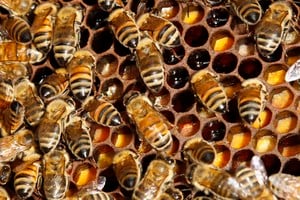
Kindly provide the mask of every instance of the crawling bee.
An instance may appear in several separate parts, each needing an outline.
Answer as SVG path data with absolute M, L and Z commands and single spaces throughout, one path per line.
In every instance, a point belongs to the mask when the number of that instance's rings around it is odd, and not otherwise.
M 266 86 L 260 80 L 256 79 L 248 79 L 243 82 L 242 83 L 242 88 L 239 92 L 238 95 L 238 108 L 240 115 L 244 121 L 245 121 L 250 124 L 254 123 L 254 122 L 265 107 L 267 92 Z
M 45 194 L 45 198 L 54 200 L 55 199 L 63 199 L 65 196 L 68 189 L 69 183 L 68 175 L 67 174 L 66 170 L 67 166 L 69 163 L 69 157 L 66 151 L 62 149 L 57 148 L 43 156 L 43 189 Z
M 227 172 L 223 170 L 214 167 L 214 166 L 206 164 L 202 164 L 193 164 L 188 167 L 187 172 L 187 177 L 189 182 L 198 190 L 206 192 L 206 193 L 211 192 L 216 198 L 224 200 L 227 199 L 239 199 L 240 195 L 242 192 L 239 184 L 234 177 L 233 177 Z
M 41 52 L 45 55 L 47 55 L 50 50 L 52 46 L 53 38 L 53 32 L 56 14 L 57 14 L 57 6 L 54 4 L 50 2 L 45 2 L 40 4 L 35 8 L 34 13 L 34 18 L 33 23 L 31 27 L 31 31 L 33 35 L 33 42 L 37 50 Z
M 212 164 L 216 155 L 216 151 L 214 147 L 200 138 L 201 137 L 195 137 L 197 138 L 193 138 L 186 141 L 183 147 L 183 151 L 184 159 L 191 161 L 195 163 L 201 163 Z
M 276 49 L 280 46 L 281 42 L 285 39 L 287 32 L 289 28 L 293 23 L 293 11 L 290 4 L 285 1 L 274 1 L 269 7 L 260 21 L 255 28 L 254 36 L 256 40 L 256 44 L 258 51 L 262 56 L 266 57 L 274 53 Z
M 251 166 L 249 167 L 244 163 L 238 166 L 238 167 L 235 171 L 235 175 L 236 179 L 239 183 L 243 194 L 240 195 L 245 199 L 258 199 L 271 200 L 275 200 L 277 199 L 272 193 L 266 186 L 267 180 L 267 173 L 265 169 L 264 165 L 261 159 L 257 156 L 253 156 L 251 160 Z
M 71 118 L 69 122 L 67 124 L 64 133 L 64 137 L 69 149 L 70 149 L 74 156 L 78 159 L 85 159 L 92 155 L 92 142 L 90 134 L 89 129 L 85 120 L 78 116 L 72 116 L 69 118 Z
M 270 188 L 271 190 L 277 197 L 288 200 L 300 199 L 300 184 L 299 177 L 294 176 L 289 174 L 281 173 L 278 173 L 270 175 L 269 180 Z
M 151 36 L 153 40 L 157 42 L 164 47 L 170 48 L 178 46 L 181 44 L 180 37 L 180 33 L 176 26 L 173 23 L 166 19 L 153 14 L 151 14 L 147 12 L 138 17 L 136 23 L 140 30 L 141 31 L 145 31 Z
M 123 0 L 98 0 L 98 4 L 101 9 L 107 12 L 111 12 L 114 8 L 119 7 L 124 7 L 124 5 L 122 1 Z
M 262 17 L 263 11 L 258 1 L 259 0 L 249 0 L 245 2 L 246 1 L 238 0 L 229 0 L 229 2 L 236 15 L 245 23 L 248 25 L 254 25 L 258 23 Z
M 135 49 L 138 45 L 140 39 L 140 35 L 139 30 L 135 22 L 134 15 L 134 14 L 128 11 L 123 8 L 118 8 L 111 12 L 108 19 L 109 23 L 116 38 L 121 44 L 128 48 L 130 48 Z
M 83 109 L 87 112 L 87 116 L 95 122 L 101 125 L 112 127 L 121 125 L 122 121 L 121 116 L 117 109 L 114 106 L 114 105 L 104 100 L 97 97 L 89 96 L 85 101 L 83 104 Z
M 191 81 L 192 87 L 197 95 L 201 101 L 209 110 L 220 113 L 225 113 L 228 109 L 228 105 L 227 101 L 228 101 L 226 93 L 223 87 L 220 83 L 216 75 L 213 73 L 207 70 L 200 70 L 192 76 Z
M 0 163 L 0 185 L 4 185 L 7 184 L 10 178 L 11 174 L 11 166 L 7 163 Z
M 165 192 L 160 195 L 158 199 L 161 200 L 183 200 L 184 198 L 182 193 L 181 190 L 178 189 L 173 187 L 169 187 L 171 188 L 168 188 Z
M 158 151 L 166 151 L 171 147 L 172 143 L 172 135 L 169 129 L 170 124 L 169 124 L 167 119 L 163 115 L 153 108 L 153 106 L 151 102 L 146 96 L 142 95 L 138 92 L 128 92 L 124 97 L 124 104 L 126 108 L 127 113 L 132 120 L 136 126 L 137 131 L 141 139 L 145 139 L 152 147 Z
M 58 11 L 57 16 L 55 23 L 53 37 L 53 48 L 54 56 L 58 64 L 63 67 L 70 61 L 78 46 L 80 38 L 80 25 L 83 18 L 83 10 L 79 6 L 75 7 L 71 6 L 64 6 Z
M 133 200 L 143 199 L 144 200 L 151 200 L 156 199 L 163 193 L 167 190 L 167 188 L 168 184 L 172 181 L 174 174 L 174 167 L 175 163 L 160 159 L 155 159 L 153 160 L 152 160 L 147 169 L 144 176 L 135 189 L 134 189 L 132 197 Z
M 22 16 L 28 13 L 33 7 L 33 0 L 21 0 L 17 1 L 13 0 L 1 0 L 0 2 L 0 6 L 4 8 L 10 12 L 11 14 L 16 15 Z
M 60 140 L 61 135 L 64 128 L 67 117 L 75 110 L 75 102 L 74 102 L 70 99 L 55 99 L 52 101 L 47 105 L 45 114 L 43 117 L 36 130 L 40 147 L 40 148 L 43 153 L 47 153 L 55 149 L 58 144 Z
M 10 196 L 4 187 L 0 186 L 0 199 L 6 200 L 10 200 L 11 199 Z
M 90 51 L 84 50 L 79 50 L 75 52 L 73 57 L 70 61 L 67 66 L 68 69 L 70 86 L 72 92 L 75 98 L 81 102 L 83 102 L 90 94 L 92 89 L 93 83 L 93 70 L 96 64 L 96 61 L 94 57 Z
M 52 74 L 46 77 L 41 84 L 39 89 L 39 93 L 42 99 L 47 102 L 52 100 L 55 98 L 63 96 L 66 96 L 69 91 L 68 86 L 69 86 L 69 82 L 67 76 L 67 71 L 63 68 L 59 68 Z
M 44 104 L 42 100 L 38 95 L 37 89 L 36 88 L 34 84 L 27 78 L 20 78 L 15 82 L 14 87 L 14 92 L 16 100 L 22 104 L 25 108 L 25 119 L 30 126 L 34 126 L 38 124 L 42 118 L 42 115 L 43 117 L 45 111 Z
M 32 39 L 32 35 L 30 30 L 30 26 L 27 21 L 26 22 L 23 18 L 16 16 L 10 16 L 5 19 L 4 19 L 2 23 L 3 27 L 7 30 L 8 34 L 8 35 L 12 40 L 23 43 L 27 43 L 31 41 Z
M 144 82 L 148 88 L 151 92 L 156 93 L 160 92 L 164 85 L 164 65 L 162 56 L 158 48 L 155 44 L 153 40 L 146 34 L 143 34 L 144 37 L 141 39 L 137 47 L 135 52 L 136 54 L 136 60 L 137 66 L 140 72 L 140 74 Z
M 11 81 L 5 79 L 1 79 L 0 82 L 0 109 L 2 110 L 8 108 L 12 101 L 13 101 L 14 97 L 14 91 L 13 86 Z
M 114 155 L 113 161 L 113 168 L 116 175 L 118 181 L 121 186 L 127 190 L 133 190 L 137 185 L 140 180 L 141 174 L 141 165 L 138 159 L 138 155 L 134 152 L 130 150 L 124 150 Z
M 9 80 L 10 80 L 14 81 L 19 79 L 23 77 L 29 77 L 30 71 L 27 65 L 23 63 L 19 62 L 15 62 L 9 63 L 3 62 L 1 63 L 0 64 L 0 79 Z
M 13 135 L 10 135 L 0 138 L 0 162 L 10 162 L 15 160 L 15 158 L 31 147 L 34 139 L 33 133 L 30 130 L 26 129 L 21 129 Z
M 16 193 L 18 197 L 22 199 L 26 199 L 32 196 L 33 193 L 36 188 L 37 184 L 41 183 L 41 165 L 40 161 L 34 161 L 36 162 L 28 163 L 16 172 L 14 176 L 14 188 Z

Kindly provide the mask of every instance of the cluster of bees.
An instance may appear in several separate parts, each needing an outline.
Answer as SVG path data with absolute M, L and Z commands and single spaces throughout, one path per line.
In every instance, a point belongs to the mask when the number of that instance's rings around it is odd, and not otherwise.
M 96 60 L 91 51 L 79 49 L 80 27 L 85 15 L 84 10 L 80 5 L 61 5 L 55 2 L 34 2 L 27 0 L 17 3 L 12 0 L 0 0 L 0 5 L 10 13 L 4 16 L 1 23 L 0 62 L 0 108 L 3 113 L 0 119 L 0 185 L 0 199 L 10 199 L 11 191 L 20 199 L 28 199 L 32 197 L 50 199 L 115 199 L 114 195 L 101 191 L 106 177 L 100 176 L 90 184 L 68 195 L 70 177 L 68 168 L 73 160 L 86 160 L 92 158 L 93 148 L 89 124 L 94 123 L 109 127 L 118 127 L 125 123 L 121 113 L 103 94 L 97 94 L 94 84 Z M 212 166 L 216 151 L 212 145 L 197 137 L 187 140 L 182 147 L 182 154 L 187 167 L 183 175 L 191 191 L 203 191 L 206 195 L 202 196 L 190 194 L 185 196 L 182 191 L 174 186 L 174 179 L 182 174 L 175 174 L 176 161 L 167 153 L 172 146 L 172 125 L 156 108 L 147 96 L 137 91 L 132 90 L 123 95 L 123 103 L 128 117 L 137 131 L 139 138 L 157 152 L 158 156 L 152 160 L 144 172 L 137 152 L 130 150 L 122 150 L 114 155 L 112 165 L 120 187 L 130 192 L 132 199 L 173 199 L 177 200 L 190 199 L 299 199 L 299 178 L 288 174 L 278 173 L 268 177 L 263 164 L 258 156 L 253 156 L 250 166 L 243 163 L 232 173 Z M 145 1 L 141 1 L 136 14 L 125 9 L 123 2 L 116 0 L 98 0 L 98 6 L 109 14 L 108 23 L 116 39 L 134 54 L 141 79 L 151 93 L 159 93 L 164 86 L 165 80 L 164 61 L 161 52 L 161 48 L 173 48 L 181 45 L 181 34 L 177 27 L 170 21 L 162 17 L 156 12 L 148 12 Z M 258 52 L 265 57 L 271 56 L 282 43 L 297 41 L 298 32 L 292 7 L 287 1 L 274 1 L 264 14 L 259 3 L 255 0 L 245 2 L 241 0 L 228 1 L 236 15 L 249 26 L 255 26 L 254 33 Z M 209 70 L 201 70 L 192 75 L 190 82 L 195 94 L 210 112 L 221 114 L 228 111 L 228 96 L 217 75 Z M 264 108 L 268 92 L 263 82 L 258 79 L 246 79 L 237 93 L 239 115 L 245 122 L 252 125 Z M 51 50 L 59 67 L 54 73 L 44 78 L 39 87 L 31 82 L 29 65 L 41 63 L 47 59 Z M 182 2 L 187 4 L 198 3 L 212 6 L 223 2 L 219 1 Z M 28 12 L 35 14 L 31 25 L 25 20 Z M 14 186 L 7 191 L 10 185 Z

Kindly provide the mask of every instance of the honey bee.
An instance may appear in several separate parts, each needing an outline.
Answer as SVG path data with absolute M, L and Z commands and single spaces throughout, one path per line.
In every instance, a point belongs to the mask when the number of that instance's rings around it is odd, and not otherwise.
M 159 159 L 155 159 L 150 162 L 150 163 L 144 176 L 137 186 L 133 191 L 132 200 L 139 200 L 137 199 L 150 200 L 157 199 L 160 195 L 166 191 L 168 184 L 172 181 L 174 174 L 174 170 L 175 162 L 170 162 L 165 160 Z
M 64 6 L 58 11 L 56 20 L 55 22 L 53 40 L 53 46 L 54 56 L 58 64 L 63 67 L 70 61 L 78 46 L 80 38 L 80 25 L 83 18 L 83 9 L 78 6 Z
M 140 72 L 140 74 L 144 82 L 150 91 L 156 93 L 160 92 L 164 85 L 164 65 L 162 56 L 159 50 L 152 39 L 150 38 L 145 34 L 144 33 L 144 37 L 139 41 L 139 43 L 136 48 L 136 60 L 137 66 Z
M 118 8 L 111 12 L 109 16 L 108 21 L 117 40 L 123 45 L 128 48 L 130 48 L 135 49 L 138 45 L 140 38 L 140 33 L 138 28 L 135 22 L 134 15 L 134 14 L 128 11 L 123 8 Z
M 274 53 L 286 36 L 288 29 L 292 25 L 293 21 L 293 11 L 289 3 L 285 1 L 276 1 L 271 4 L 259 23 L 256 25 L 254 36 L 256 40 L 256 45 L 259 52 L 262 56 L 266 57 Z
M 69 181 L 68 176 L 66 172 L 67 165 L 69 164 L 69 157 L 66 151 L 62 149 L 57 148 L 43 156 L 43 187 L 45 195 L 46 198 L 50 200 L 50 199 L 55 200 L 62 199 L 64 198 L 67 191 L 69 185 Z
M 16 132 L 23 124 L 24 123 L 25 111 L 25 107 L 17 101 L 15 100 L 13 100 L 9 107 L 3 111 L 3 124 L 6 128 L 8 134 L 12 134 Z
M 212 164 L 214 160 L 216 155 L 216 151 L 214 147 L 200 138 L 201 137 L 195 137 L 197 138 L 193 138 L 186 141 L 183 147 L 183 154 L 185 159 L 191 161 L 195 163 L 201 163 Z
M 239 199 L 240 195 L 242 192 L 239 184 L 234 177 L 233 177 L 227 172 L 223 170 L 214 167 L 214 166 L 206 164 L 202 164 L 193 164 L 188 167 L 187 172 L 187 177 L 189 182 L 198 190 L 203 191 L 207 193 L 211 192 L 216 198 L 224 200 L 235 199 Z
M 23 151 L 24 151 L 30 148 L 33 142 L 34 138 L 33 133 L 27 129 L 21 129 L 13 135 L 10 135 L 0 138 L 0 162 L 9 162 L 14 161 L 16 157 L 23 153 Z
M 169 124 L 167 119 L 163 115 L 153 108 L 151 101 L 146 96 L 142 95 L 138 92 L 128 92 L 124 97 L 124 104 L 126 108 L 127 113 L 136 126 L 137 131 L 141 139 L 145 139 L 152 147 L 158 151 L 165 151 L 169 149 L 172 145 L 172 135 L 169 129 L 170 124 Z
M 78 116 L 72 116 L 65 129 L 64 133 L 64 137 L 69 149 L 70 149 L 74 156 L 78 159 L 84 159 L 89 157 L 92 153 L 92 142 L 91 137 L 89 131 L 89 129 L 85 120 Z
M 6 108 L 10 105 L 14 98 L 14 92 L 12 82 L 8 80 L 2 79 L 0 81 L 0 109 L 2 110 Z
M 283 199 L 290 200 L 300 199 L 300 184 L 299 177 L 288 174 L 282 173 L 278 173 L 270 175 L 269 179 L 269 183 L 271 191 L 278 197 Z
M 227 101 L 228 101 L 226 93 L 223 87 L 220 83 L 216 75 L 213 73 L 207 70 L 200 70 L 192 76 L 191 81 L 192 87 L 202 103 L 210 110 L 216 112 L 224 114 L 228 109 L 228 105 Z
M 47 153 L 55 149 L 59 142 L 61 137 L 62 132 L 64 128 L 67 117 L 75 110 L 75 102 L 74 102 L 70 99 L 59 99 L 55 99 L 52 101 L 47 105 L 45 114 L 42 119 L 37 128 L 37 134 L 40 148 L 43 153 Z
M 14 92 L 16 100 L 22 104 L 25 108 L 25 119 L 30 126 L 34 126 L 38 124 L 42 118 L 42 115 L 43 117 L 45 111 L 44 104 L 42 100 L 38 95 L 37 90 L 34 84 L 27 78 L 20 78 L 15 82 L 14 87 Z
M 83 109 L 87 112 L 87 116 L 91 119 L 98 124 L 105 126 L 111 127 L 120 126 L 122 122 L 121 115 L 118 111 L 114 106 L 114 105 L 102 99 L 97 97 L 89 96 L 85 101 L 83 104 Z
M 118 181 L 121 186 L 127 190 L 133 190 L 137 185 L 140 180 L 141 176 L 141 165 L 138 159 L 138 155 L 134 152 L 130 150 L 124 150 L 114 155 L 113 161 L 113 168 Z
M 4 8 L 10 12 L 11 14 L 16 15 L 22 15 L 22 16 L 28 13 L 32 8 L 33 4 L 33 0 L 17 0 L 19 1 L 11 0 L 1 0 L 0 2 L 0 6 Z
M 267 94 L 267 90 L 265 85 L 260 80 L 256 79 L 248 79 L 243 82 L 242 83 L 242 89 L 239 91 L 238 96 L 238 108 L 240 115 L 247 123 L 252 124 L 257 118 L 262 110 L 264 109 L 266 101 Z
M 12 80 L 13 81 L 23 77 L 28 77 L 30 73 L 30 72 L 26 64 L 19 62 L 15 62 L 9 63 L 4 62 L 0 63 L 0 79 L 8 80 Z
M 31 197 L 34 191 L 41 178 L 41 163 L 40 161 L 36 161 L 29 164 L 28 164 L 21 169 L 16 172 L 14 178 L 14 188 L 16 193 L 19 198 L 24 199 Z
M 184 198 L 182 193 L 181 190 L 178 189 L 173 187 L 168 188 L 164 193 L 162 193 L 158 199 L 161 200 L 183 200 Z
M 49 2 L 45 2 L 40 4 L 39 4 L 34 11 L 34 18 L 33 23 L 31 27 L 31 29 L 33 36 L 33 42 L 37 50 L 41 52 L 45 55 L 49 52 L 52 46 L 54 23 L 55 23 L 55 19 L 57 12 L 57 6 L 54 4 Z
M 262 16 L 263 11 L 258 1 L 259 0 L 250 0 L 246 2 L 245 2 L 241 0 L 229 0 L 229 2 L 236 15 L 245 23 L 249 25 L 253 25 L 257 24 L 260 20 Z
M 11 199 L 10 196 L 4 187 L 0 186 L 0 199 L 5 200 L 10 200 Z
M 0 163 L 0 185 L 4 185 L 9 181 L 11 174 L 11 166 L 7 163 Z
M 30 26 L 27 21 L 26 22 L 23 18 L 16 16 L 8 16 L 2 23 L 3 27 L 7 30 L 9 36 L 12 40 L 23 43 L 27 43 L 31 41 L 32 39 L 32 35 L 30 30 Z
M 178 46 L 181 44 L 180 37 L 180 33 L 176 26 L 173 23 L 166 19 L 153 14 L 152 14 L 148 12 L 139 16 L 136 22 L 137 26 L 139 27 L 140 31 L 145 31 L 151 36 L 153 40 L 157 42 L 164 47 L 171 48 Z
M 72 92 L 75 98 L 81 102 L 83 102 L 90 94 L 92 89 L 93 83 L 93 69 L 96 65 L 96 61 L 94 57 L 90 51 L 84 50 L 79 50 L 75 52 L 73 57 L 70 61 L 67 66 L 69 74 L 70 86 Z
M 69 86 L 69 82 L 67 76 L 67 71 L 63 68 L 59 68 L 52 74 L 46 77 L 41 84 L 39 89 L 39 93 L 41 97 L 44 101 L 50 101 L 57 97 L 66 96 L 66 95 L 69 91 L 68 86 Z
M 249 167 L 244 163 L 238 166 L 238 167 L 235 171 L 235 176 L 240 185 L 240 187 L 243 193 L 243 194 L 240 195 L 243 196 L 243 199 L 258 199 L 271 200 L 275 200 L 277 199 L 272 193 L 266 186 L 267 178 L 267 173 L 265 169 L 264 165 L 261 159 L 257 156 L 253 156 L 251 160 L 251 166 Z
M 123 0 L 98 0 L 98 4 L 101 9 L 107 12 L 111 12 L 114 8 L 119 7 L 124 7 L 124 5 L 122 1 Z

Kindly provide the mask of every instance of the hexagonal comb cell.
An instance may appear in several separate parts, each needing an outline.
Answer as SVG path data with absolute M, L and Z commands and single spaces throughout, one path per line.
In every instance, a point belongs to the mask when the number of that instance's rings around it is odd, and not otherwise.
M 117 129 L 112 132 L 111 139 L 112 144 L 117 148 L 122 148 L 128 146 L 132 141 L 134 136 L 130 128 L 126 126 L 124 126 Z
M 300 154 L 300 138 L 299 134 L 293 133 L 291 133 L 281 138 L 278 143 L 278 150 L 282 156 L 287 157 L 289 157 L 297 155 L 299 152 Z
M 217 120 L 212 120 L 208 122 L 204 125 L 202 132 L 202 136 L 205 140 L 210 141 L 219 141 L 224 139 L 226 132 L 226 128 L 225 124 L 221 121 Z
M 189 46 L 194 47 L 199 47 L 203 45 L 207 42 L 209 34 L 207 30 L 204 26 L 200 25 L 196 25 L 189 28 L 188 29 L 185 34 L 184 39 L 184 40 Z
M 212 9 L 208 12 L 206 20 L 207 24 L 211 27 L 220 27 L 226 24 L 229 18 L 229 13 L 227 9 L 221 8 L 216 8 Z
M 192 69 L 195 70 L 200 70 L 205 68 L 209 65 L 211 57 L 210 56 L 209 52 L 205 49 L 199 49 L 192 51 L 189 55 L 187 61 L 188 66 Z
M 288 133 L 294 129 L 296 128 L 298 119 L 297 114 L 296 116 L 293 112 L 286 110 L 287 111 L 283 111 L 277 114 L 276 114 L 274 122 L 275 131 L 280 134 L 284 134 Z
M 276 146 L 277 140 L 277 136 L 272 131 L 265 129 L 258 131 L 255 135 L 253 139 L 253 146 L 256 151 L 260 153 L 262 153 L 271 152 Z
M 232 148 L 236 149 L 240 149 L 243 148 L 249 144 L 251 139 L 251 130 L 246 127 L 241 125 L 238 125 L 231 127 L 228 132 L 227 136 L 227 140 Z
M 276 88 L 271 91 L 270 94 L 270 102 L 272 106 L 276 108 L 283 109 L 289 106 L 293 101 L 294 95 L 292 91 L 289 88 L 285 87 L 279 87 L 281 88 Z
M 211 35 L 210 44 L 211 47 L 214 51 L 219 52 L 223 52 L 230 49 L 233 46 L 234 42 L 234 37 L 229 31 L 225 30 L 221 30 L 216 32 Z
M 102 55 L 97 61 L 96 66 L 95 72 L 104 77 L 108 77 L 115 73 L 117 69 L 118 65 L 118 60 L 116 56 L 112 54 Z
M 181 135 L 187 137 L 189 137 L 195 135 L 198 131 L 200 127 L 200 122 L 198 118 L 194 115 L 185 115 L 181 117 L 180 117 L 177 123 L 178 130 Z
M 271 85 L 277 85 L 281 84 L 285 82 L 285 76 L 287 69 L 287 67 L 285 65 L 281 64 L 274 64 L 267 66 L 264 72 L 263 76 L 266 82 Z
M 204 11 L 202 7 L 201 6 L 187 5 L 182 10 L 181 16 L 181 20 L 183 23 L 190 24 L 194 24 L 202 20 L 202 19 L 204 15 Z

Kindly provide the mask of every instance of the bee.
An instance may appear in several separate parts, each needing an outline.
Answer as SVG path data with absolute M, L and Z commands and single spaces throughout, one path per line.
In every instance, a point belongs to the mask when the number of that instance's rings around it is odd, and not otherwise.
M 33 23 L 31 27 L 31 29 L 33 36 L 33 42 L 37 50 L 41 52 L 45 55 L 49 52 L 52 46 L 53 38 L 53 32 L 56 14 L 57 14 L 57 6 L 54 4 L 49 2 L 45 2 L 43 3 L 38 5 L 34 11 L 34 18 Z
M 74 156 L 78 159 L 85 159 L 92 155 L 92 142 L 90 134 L 89 128 L 85 120 L 78 116 L 72 116 L 70 120 L 71 121 L 67 123 L 64 133 L 64 137 L 69 149 L 70 149 Z
M 207 193 L 211 192 L 216 198 L 225 200 L 226 199 L 239 199 L 240 195 L 242 192 L 239 184 L 234 177 L 233 177 L 227 172 L 223 170 L 216 168 L 211 165 L 200 163 L 196 164 L 194 163 L 188 167 L 187 172 L 187 177 L 189 182 L 198 190 L 203 191 Z
M 52 74 L 46 77 L 41 84 L 39 89 L 39 93 L 41 97 L 44 101 L 50 101 L 57 97 L 66 96 L 66 95 L 69 91 L 68 87 L 69 85 L 69 81 L 67 75 L 67 71 L 63 68 L 59 68 Z
M 183 200 L 184 198 L 182 193 L 181 190 L 178 189 L 173 187 L 168 188 L 164 193 L 162 193 L 158 199 L 161 200 Z
M 267 179 L 268 179 L 266 170 L 262 161 L 258 156 L 253 156 L 251 160 L 251 165 L 250 167 L 246 166 L 246 163 L 241 163 L 235 171 L 235 175 L 236 179 L 240 185 L 243 194 L 240 195 L 243 196 L 243 199 L 258 199 L 271 200 L 275 200 L 277 199 L 272 193 L 266 186 Z
M 299 177 L 288 174 L 282 173 L 278 173 L 270 175 L 269 179 L 269 186 L 271 190 L 277 197 L 288 200 L 300 199 L 300 179 Z
M 98 124 L 105 126 L 111 127 L 120 126 L 122 122 L 121 115 L 118 111 L 114 106 L 114 105 L 98 97 L 89 96 L 85 101 L 83 104 L 83 109 L 87 112 L 87 116 L 91 119 Z
M 108 21 L 117 40 L 123 45 L 128 48 L 135 49 L 138 45 L 140 38 L 140 33 L 138 28 L 135 22 L 134 15 L 134 14 L 128 11 L 123 8 L 119 8 L 114 10 L 109 14 Z
M 90 51 L 84 50 L 79 50 L 75 52 L 73 57 L 68 64 L 67 67 L 69 75 L 70 87 L 73 94 L 75 98 L 81 102 L 83 102 L 90 94 L 92 89 L 93 83 L 93 69 L 96 65 L 96 61 L 94 57 Z
M 292 24 L 293 16 L 293 11 L 289 3 L 285 1 L 276 1 L 271 4 L 259 23 L 256 25 L 254 36 L 256 40 L 256 44 L 258 51 L 262 56 L 266 57 L 274 53 L 286 36 L 287 32 L 289 28 Z
M 78 46 L 80 38 L 80 25 L 83 18 L 83 9 L 78 6 L 64 6 L 58 11 L 56 20 L 55 22 L 53 40 L 53 48 L 54 56 L 58 64 L 63 67 L 70 61 Z
M 99 6 L 102 10 L 103 10 L 107 12 L 111 12 L 114 8 L 119 7 L 124 7 L 124 5 L 122 1 L 123 0 L 99 0 L 97 1 Z
M 11 81 L 3 79 L 1 79 L 0 82 L 0 108 L 1 110 L 6 109 L 10 105 L 14 98 L 14 91 L 13 86 Z
M 132 197 L 133 200 L 143 199 L 144 200 L 148 200 L 157 199 L 160 195 L 166 191 L 168 184 L 172 181 L 174 174 L 174 170 L 175 162 L 159 159 L 155 159 L 150 162 L 150 163 L 144 176 L 135 189 L 134 189 Z
M 8 16 L 2 23 L 3 27 L 7 30 L 9 36 L 12 40 L 23 43 L 27 43 L 31 41 L 32 40 L 32 36 L 30 28 L 30 26 L 27 21 L 26 22 L 23 18 L 16 16 Z
M 68 190 L 69 182 L 68 176 L 66 170 L 67 166 L 69 163 L 69 157 L 67 153 L 64 149 L 60 149 L 58 148 L 51 151 L 43 156 L 43 172 L 42 170 L 43 178 L 43 188 L 45 195 L 46 198 L 50 200 L 50 199 L 54 200 L 55 199 L 62 199 L 64 198 L 67 191 Z
M 40 148 L 43 153 L 47 153 L 55 149 L 58 144 L 60 140 L 63 129 L 64 129 L 67 118 L 75 109 L 75 102 L 74 102 L 70 99 L 55 99 L 52 101 L 47 105 L 45 114 L 42 119 L 37 128 L 37 134 Z
M 223 86 L 220 83 L 217 76 L 213 73 L 207 70 L 200 70 L 192 76 L 191 81 L 192 87 L 202 103 L 210 110 L 214 112 L 221 113 L 225 113 L 228 109 L 228 99 L 225 91 Z
M 25 111 L 25 107 L 17 101 L 15 100 L 13 100 L 9 107 L 3 111 L 3 124 L 6 128 L 8 134 L 12 134 L 16 132 L 23 124 L 24 123 Z
M 34 161 L 36 162 L 29 163 L 21 169 L 16 172 L 14 176 L 14 188 L 16 193 L 19 198 L 24 199 L 31 197 L 38 183 L 39 184 L 41 180 L 41 162 L 39 161 Z
M 162 56 L 159 50 L 152 39 L 150 38 L 145 34 L 144 35 L 144 36 L 140 41 L 137 47 L 135 52 L 136 54 L 136 62 L 142 78 L 144 82 L 150 91 L 156 93 L 160 92 L 164 85 L 164 64 Z
M 33 5 L 33 0 L 24 0 L 20 1 L 10 0 L 1 0 L 0 2 L 0 6 L 4 8 L 10 12 L 11 14 L 16 15 L 22 15 L 22 16 L 26 14 L 32 9 Z
M 0 199 L 6 200 L 10 200 L 11 199 L 10 196 L 4 187 L 0 186 Z
M 138 159 L 138 155 L 134 152 L 130 150 L 124 150 L 114 155 L 113 161 L 113 168 L 118 181 L 121 186 L 122 187 L 129 191 L 134 189 L 137 185 L 140 180 L 141 176 L 141 165 Z
M 161 46 L 165 47 L 170 48 L 176 47 L 181 45 L 180 37 L 180 33 L 176 26 L 173 23 L 166 19 L 150 13 L 146 12 L 138 17 L 136 23 L 140 30 L 141 31 L 145 31 L 151 36 L 154 41 L 158 42 Z
M 187 160 L 191 161 L 195 163 L 201 163 L 212 164 L 214 160 L 216 155 L 216 151 L 214 147 L 210 144 L 206 142 L 199 137 L 195 137 L 197 138 L 193 138 L 186 141 L 183 147 L 183 155 L 185 160 Z
M 30 130 L 26 129 L 21 129 L 13 135 L 10 135 L 0 138 L 0 162 L 10 162 L 15 160 L 15 158 L 31 147 L 34 139 L 33 133 Z
M 288 82 L 295 81 L 299 79 L 300 79 L 300 60 L 299 58 L 296 62 L 289 67 L 285 75 L 285 81 Z
M 38 124 L 42 118 L 44 114 L 45 110 L 45 108 L 44 104 L 42 100 L 39 96 L 37 92 L 37 90 L 34 84 L 27 78 L 20 78 L 15 82 L 14 87 L 14 92 L 16 100 L 22 104 L 25 108 L 25 119 L 30 126 L 34 126 Z
M 267 95 L 267 90 L 265 85 L 260 80 L 256 79 L 248 79 L 244 81 L 243 81 L 241 87 L 242 85 L 242 89 L 239 91 L 238 96 L 238 107 L 239 113 L 243 120 L 245 120 L 247 123 L 252 124 L 256 119 L 264 108 L 265 106 Z
M 169 149 L 172 145 L 173 140 L 172 139 L 172 135 L 169 129 L 170 124 L 169 124 L 167 119 L 163 115 L 153 108 L 151 101 L 146 96 L 142 95 L 138 92 L 128 92 L 124 98 L 124 104 L 126 108 L 127 113 L 136 126 L 137 131 L 140 137 L 146 140 L 152 147 L 158 151 L 165 151 Z
M 29 70 L 27 65 L 23 63 L 19 62 L 5 63 L 7 62 L 1 62 L 0 65 L 0 79 L 9 80 L 15 81 L 16 80 L 23 77 L 28 77 L 30 73 L 30 70 Z
M 4 185 L 9 181 L 11 174 L 11 166 L 7 163 L 2 163 L 1 161 L 0 166 L 0 185 Z
M 248 25 L 253 25 L 257 24 L 260 20 L 262 16 L 263 11 L 258 1 L 259 0 L 249 0 L 246 2 L 245 2 L 241 0 L 229 0 L 229 2 L 236 15 L 245 23 Z

